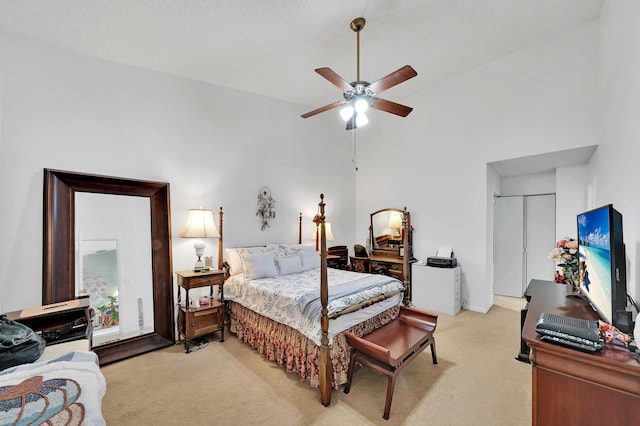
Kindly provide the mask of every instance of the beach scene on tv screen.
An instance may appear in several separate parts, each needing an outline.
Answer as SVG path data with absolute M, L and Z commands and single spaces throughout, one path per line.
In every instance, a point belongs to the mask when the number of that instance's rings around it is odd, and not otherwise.
M 608 209 L 602 208 L 578 216 L 579 261 L 580 265 L 580 287 L 602 313 L 607 316 L 611 316 L 611 268 L 609 214 Z M 612 318 L 602 318 L 608 322 Z

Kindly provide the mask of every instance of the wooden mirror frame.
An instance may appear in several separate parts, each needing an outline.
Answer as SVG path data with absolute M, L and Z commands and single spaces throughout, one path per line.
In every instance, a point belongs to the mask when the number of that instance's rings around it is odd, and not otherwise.
M 75 192 L 83 192 L 144 197 L 150 198 L 153 302 L 154 310 L 154 332 L 105 344 L 91 349 L 97 354 L 102 365 L 171 345 L 175 343 L 174 324 L 170 211 L 169 184 L 48 169 L 44 169 L 43 256 L 43 282 L 42 301 L 43 305 L 75 299 Z
M 408 230 L 406 237 L 406 244 L 403 237 L 403 246 L 409 246 L 411 251 L 412 245 L 412 236 L 413 228 L 410 221 L 410 212 L 407 211 L 405 206 L 404 210 L 392 208 L 387 208 L 378 210 L 370 214 L 370 225 L 369 229 L 370 239 L 370 245 L 369 250 L 372 255 L 376 255 L 388 257 L 405 257 L 403 256 L 399 256 L 399 252 L 397 248 L 386 248 L 376 247 L 374 232 L 374 217 L 379 214 L 388 213 L 398 213 L 403 217 L 403 221 L 408 223 L 403 223 L 402 228 L 407 226 Z M 412 253 L 410 250 L 408 254 L 409 259 L 413 257 Z

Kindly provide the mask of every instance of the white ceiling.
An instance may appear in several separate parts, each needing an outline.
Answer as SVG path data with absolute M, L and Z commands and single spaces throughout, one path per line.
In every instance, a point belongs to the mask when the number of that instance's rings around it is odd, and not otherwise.
M 312 71 L 319 67 L 329 67 L 349 82 L 356 79 L 356 34 L 348 27 L 352 19 L 362 16 L 368 21 L 361 35 L 361 79 L 372 82 L 406 64 L 413 65 L 419 76 L 390 89 L 380 97 L 402 103 L 402 97 L 599 16 L 603 0 L 252 0 L 0 0 L 0 31 L 44 42 L 87 55 L 207 82 L 302 105 L 301 112 L 341 99 L 341 91 Z

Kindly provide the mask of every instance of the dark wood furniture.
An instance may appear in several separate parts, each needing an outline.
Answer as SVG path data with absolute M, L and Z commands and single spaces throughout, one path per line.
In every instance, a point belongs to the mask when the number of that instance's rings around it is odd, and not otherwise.
M 362 257 L 350 256 L 350 262 L 351 270 L 357 272 L 370 273 L 370 262 L 369 257 Z
M 529 357 L 530 351 L 529 347 L 527 343 L 523 338 L 522 333 L 526 319 L 527 314 L 529 305 L 531 301 L 531 296 L 533 289 L 536 285 L 535 283 L 539 281 L 534 279 L 529 284 L 524 292 L 524 296 L 527 301 L 527 303 L 524 308 L 521 309 L 520 320 L 521 331 L 520 340 L 520 346 L 519 351 L 515 358 L 517 360 L 523 362 L 528 363 L 530 362 Z
M 405 270 L 404 260 L 401 258 L 376 255 L 369 256 L 369 268 L 371 273 L 379 273 L 395 277 L 401 281 L 411 280 L 411 264 L 415 262 L 415 258 L 409 261 L 409 265 Z
M 599 319 L 596 313 L 586 301 L 570 296 L 570 287 L 550 281 L 532 280 L 529 286 L 530 299 L 522 332 L 522 336 L 530 348 L 529 358 L 532 365 L 532 425 L 578 425 L 593 424 L 624 425 L 637 424 L 640 411 L 640 360 L 622 345 L 606 344 L 602 351 L 591 354 L 567 348 L 542 341 L 534 329 L 542 311 L 572 317 L 593 320 Z
M 47 346 L 82 339 L 89 339 L 91 342 L 92 330 L 92 315 L 88 297 L 80 299 L 76 299 L 33 308 L 10 312 L 6 314 L 10 319 L 23 324 L 29 327 L 45 339 Z
M 404 210 L 390 208 L 379 210 L 370 214 L 370 245 L 369 268 L 371 273 L 379 273 L 395 277 L 404 283 L 406 289 L 404 293 L 403 305 L 411 306 L 412 288 L 411 265 L 417 261 L 413 258 L 412 249 L 412 228 L 410 215 L 405 206 Z M 395 237 L 390 233 L 395 231 L 391 228 L 394 216 L 401 218 L 401 228 L 395 228 L 401 237 Z
M 402 306 L 399 317 L 367 335 L 360 337 L 350 333 L 346 333 L 347 342 L 353 349 L 350 359 L 347 382 L 344 389 L 345 394 L 349 393 L 354 371 L 354 365 L 358 363 L 388 377 L 388 383 L 383 418 L 388 421 L 396 378 L 402 368 L 415 358 L 427 347 L 431 346 L 432 362 L 437 365 L 437 359 L 434 334 L 437 323 L 437 316 L 417 309 Z
M 342 264 L 341 266 L 340 256 L 327 254 L 327 267 L 337 269 L 343 269 Z
M 341 245 L 343 246 L 335 246 L 327 248 L 327 257 L 328 267 L 339 269 L 345 269 L 348 267 L 349 259 L 349 255 L 347 246 Z
M 191 343 L 194 338 L 218 331 L 222 332 L 220 341 L 224 343 L 224 322 L 225 318 L 224 299 L 224 270 L 213 270 L 202 272 L 194 272 L 189 270 L 176 272 L 178 279 L 178 302 L 180 306 L 178 313 L 178 338 L 184 338 L 185 350 L 188 354 L 191 350 Z M 194 288 L 199 288 L 202 287 L 210 287 L 209 305 L 200 306 L 196 308 L 190 305 L 189 291 Z M 213 299 L 213 286 L 219 286 L 219 299 Z M 181 293 L 180 288 L 184 289 L 185 293 L 185 300 L 183 305 L 181 302 Z

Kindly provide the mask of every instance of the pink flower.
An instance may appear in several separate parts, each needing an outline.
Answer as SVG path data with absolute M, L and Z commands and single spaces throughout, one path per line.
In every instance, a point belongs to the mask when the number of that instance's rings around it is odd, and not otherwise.
M 578 241 L 574 240 L 572 240 L 567 242 L 566 241 L 565 247 L 571 250 L 577 250 L 578 248 Z

